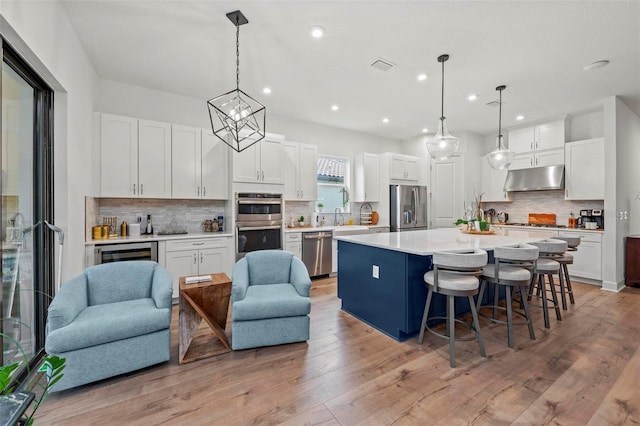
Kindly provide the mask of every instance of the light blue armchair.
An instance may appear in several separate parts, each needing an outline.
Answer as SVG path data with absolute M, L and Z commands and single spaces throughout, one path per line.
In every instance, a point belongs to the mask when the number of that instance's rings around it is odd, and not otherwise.
M 311 306 L 309 297 L 311 282 L 306 268 L 302 261 L 289 252 L 277 250 L 264 250 L 249 253 L 235 265 L 232 275 L 232 347 L 235 350 L 305 341 L 309 339 L 310 320 L 309 315 Z
M 63 378 L 54 386 L 53 391 L 59 391 L 128 372 L 166 361 L 170 359 L 170 328 L 172 308 L 172 280 L 168 271 L 152 261 L 129 261 L 103 264 L 87 268 L 82 274 L 73 278 L 62 286 L 49 307 L 47 322 L 46 352 L 67 358 Z

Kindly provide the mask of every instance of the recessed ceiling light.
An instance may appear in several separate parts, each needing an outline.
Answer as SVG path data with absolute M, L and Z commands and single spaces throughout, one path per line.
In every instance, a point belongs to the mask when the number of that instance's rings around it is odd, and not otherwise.
M 386 124 L 387 123 L 389 122 L 389 118 L 385 117 L 382 119 L 382 122 Z
M 325 33 L 325 29 L 323 27 L 319 26 L 313 26 L 311 30 L 311 34 L 313 38 L 317 38 L 318 39 L 323 37 Z
M 475 94 L 471 94 L 466 98 L 470 101 L 475 101 L 477 99 L 477 95 Z
M 516 115 L 516 120 L 520 121 L 524 119 L 524 116 L 522 115 L 518 115 L 517 117 Z
M 339 106 L 335 104 L 331 106 L 331 110 L 333 111 L 337 111 L 339 110 Z
M 423 73 L 417 76 L 417 80 L 420 81 L 425 81 L 427 79 L 427 75 Z
M 271 94 L 271 88 L 267 87 L 264 87 L 263 89 L 263 93 L 269 95 L 267 94 Z
M 607 66 L 610 62 L 607 60 L 600 60 L 584 66 L 583 68 L 585 71 L 589 71 Z
M 422 131 L 423 133 L 427 133 L 428 132 L 428 128 L 423 128 Z

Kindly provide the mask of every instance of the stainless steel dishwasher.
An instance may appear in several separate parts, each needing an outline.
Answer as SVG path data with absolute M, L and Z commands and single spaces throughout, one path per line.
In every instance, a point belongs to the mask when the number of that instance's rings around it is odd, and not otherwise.
M 311 278 L 312 277 L 331 273 L 332 263 L 332 232 L 311 232 L 309 233 L 303 233 L 302 258 Z

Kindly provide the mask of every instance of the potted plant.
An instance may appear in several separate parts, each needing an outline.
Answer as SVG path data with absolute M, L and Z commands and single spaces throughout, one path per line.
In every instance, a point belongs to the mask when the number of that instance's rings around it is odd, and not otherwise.
M 300 216 L 298 220 L 299 227 L 300 225 L 301 227 L 305 225 L 305 220 L 304 216 Z
M 323 207 L 324 207 L 323 203 L 318 203 L 317 206 L 317 210 L 318 212 L 322 212 Z

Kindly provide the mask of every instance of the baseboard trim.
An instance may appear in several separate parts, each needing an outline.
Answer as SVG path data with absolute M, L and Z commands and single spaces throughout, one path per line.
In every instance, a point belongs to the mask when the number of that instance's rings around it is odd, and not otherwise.
M 624 280 L 619 282 L 605 281 L 602 282 L 602 290 L 613 292 L 619 292 L 626 287 L 625 286 Z

